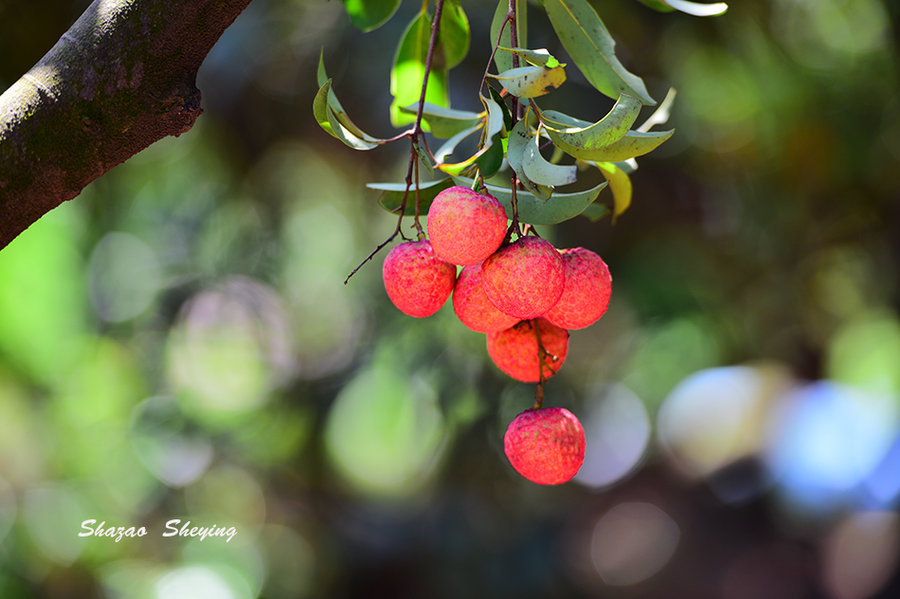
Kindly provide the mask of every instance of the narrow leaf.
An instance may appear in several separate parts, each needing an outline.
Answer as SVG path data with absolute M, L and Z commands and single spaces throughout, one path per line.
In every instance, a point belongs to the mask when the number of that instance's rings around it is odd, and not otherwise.
M 586 217 L 593 222 L 596 222 L 600 220 L 610 213 L 609 207 L 604 204 L 594 202 L 590 205 L 582 212 L 582 216 Z
M 725 13 L 728 9 L 728 5 L 724 2 L 710 3 L 700 3 L 683 0 L 639 0 L 644 4 L 662 12 L 670 12 L 673 10 L 677 10 L 693 16 L 719 16 Z
M 428 47 L 430 39 L 432 19 L 423 9 L 411 22 L 402 36 L 396 52 L 392 69 L 390 89 L 394 99 L 391 105 L 391 121 L 394 126 L 399 127 L 414 122 L 414 116 L 404 112 L 400 108 L 419 101 L 423 84 Z M 445 107 L 449 107 L 447 72 L 434 64 L 429 73 L 425 102 Z
M 378 198 L 379 204 L 386 210 L 392 213 L 397 213 L 401 207 L 406 187 L 405 181 L 398 183 L 368 183 L 365 187 L 382 192 Z M 426 214 L 431 203 L 439 192 L 454 185 L 453 179 L 448 178 L 423 183 L 419 182 L 419 214 Z M 416 191 L 414 186 L 410 188 L 404 212 L 405 215 L 415 215 L 415 209 Z
M 549 92 L 550 88 L 558 88 L 566 79 L 564 66 L 550 68 L 535 66 L 526 66 L 508 70 L 496 75 L 487 75 L 498 80 L 509 93 L 521 98 L 531 98 L 541 96 Z
M 500 31 L 507 16 L 509 7 L 509 0 L 500 0 L 494 14 L 490 31 L 491 48 L 498 46 L 508 48 L 513 46 L 509 26 L 504 27 L 501 36 Z M 516 17 L 517 45 L 523 47 L 527 45 L 527 0 L 516 0 Z M 494 60 L 498 73 L 514 68 L 513 59 L 509 53 L 497 50 Z
M 529 126 L 530 111 L 526 118 L 520 119 L 513 128 L 509 136 L 507 151 L 507 161 L 510 167 L 515 173 L 518 179 L 532 195 L 542 201 L 546 201 L 550 197 L 552 190 L 545 186 L 538 185 L 531 181 L 523 169 L 524 154 L 534 135 Z
M 434 136 L 441 139 L 447 139 L 466 129 L 473 127 L 485 119 L 486 113 L 476 113 L 472 111 L 458 110 L 435 105 L 425 102 L 423 109 L 423 121 L 428 124 Z M 400 107 L 400 111 L 406 114 L 417 115 L 418 103 L 408 106 Z
M 537 184 L 541 184 L 549 186 L 559 186 L 574 183 L 577 179 L 577 167 L 552 164 L 544 159 L 540 152 L 540 135 L 535 135 L 525 148 L 522 163 L 522 168 L 529 179 Z
M 449 164 L 443 162 L 446 157 L 451 152 L 443 153 L 442 150 L 435 154 L 435 158 L 438 163 L 437 168 L 446 173 L 453 175 L 457 175 L 470 166 L 481 156 L 488 152 L 492 147 L 494 138 L 502 131 L 504 124 L 503 112 L 499 104 L 492 99 L 480 96 L 481 101 L 485 108 L 487 113 L 482 134 L 482 145 L 477 152 L 462 162 Z M 476 129 L 482 127 L 479 125 Z M 446 145 L 450 144 L 449 140 Z
M 477 158 L 476 163 L 483 178 L 489 178 L 496 174 L 500 169 L 503 163 L 504 154 L 501 134 L 498 133 L 492 138 L 490 146 L 487 151 Z
M 484 125 L 480 123 L 468 129 L 461 131 L 447 140 L 434 154 L 435 159 L 439 167 L 447 157 L 451 155 L 459 143 L 466 138 L 480 130 Z
M 395 12 L 400 5 L 400 0 L 342 0 L 346 10 L 354 26 L 365 32 L 371 31 L 377 28 L 386 22 Z
M 331 126 L 332 134 L 350 147 L 359 150 L 368 150 L 373 149 L 380 144 L 368 141 L 358 136 L 343 124 L 338 117 L 330 107 L 328 107 L 328 120 Z
M 593 150 L 612 144 L 625 136 L 636 119 L 642 106 L 638 99 L 622 94 L 609 112 L 600 120 L 595 123 L 589 124 L 556 111 L 545 111 L 540 114 L 541 121 L 554 143 L 562 150 L 573 155 L 579 150 Z
M 527 191 L 517 191 L 517 204 L 519 219 L 523 222 L 536 225 L 546 225 L 557 224 L 579 215 L 590 206 L 603 188 L 607 186 L 608 182 L 603 182 L 597 186 L 581 192 L 569 193 L 555 193 L 548 202 L 537 198 Z M 499 200 L 505 209 L 510 219 L 512 215 L 512 189 L 491 185 L 487 185 L 488 192 Z M 461 177 L 453 177 L 456 184 L 472 187 L 473 183 L 472 179 Z
M 626 70 L 616 57 L 614 51 L 615 43 L 594 8 L 585 0 L 542 0 L 552 25 L 564 47 L 590 83 L 597 89 L 611 98 L 616 98 L 623 93 L 638 97 L 644 104 L 651 105 L 656 103 L 648 93 L 645 84 L 640 78 Z
M 618 141 L 607 146 L 593 150 L 580 151 L 571 155 L 584 160 L 615 162 L 623 161 L 649 153 L 672 136 L 674 130 L 658 132 L 646 132 L 630 131 Z
M 629 175 L 614 163 L 610 162 L 596 162 L 595 165 L 602 173 L 609 183 L 610 188 L 613 195 L 614 204 L 613 215 L 613 222 L 630 206 L 632 198 L 632 184 Z
M 440 66 L 444 70 L 448 71 L 464 59 L 469 49 L 470 41 L 470 28 L 468 19 L 458 0 L 446 0 L 442 12 L 437 52 L 443 52 L 443 62 Z
M 328 79 L 320 88 L 314 99 L 313 106 L 313 113 L 317 122 L 326 132 L 342 141 L 349 146 L 361 150 L 367 150 L 388 142 L 388 140 L 374 137 L 364 132 L 350 120 L 349 116 L 344 113 L 331 88 L 332 80 Z M 341 111 L 336 110 L 336 106 Z
M 552 68 L 559 66 L 561 63 L 545 49 L 531 50 L 523 48 L 514 48 L 498 47 L 498 51 L 506 52 L 510 52 L 524 59 L 531 65 Z

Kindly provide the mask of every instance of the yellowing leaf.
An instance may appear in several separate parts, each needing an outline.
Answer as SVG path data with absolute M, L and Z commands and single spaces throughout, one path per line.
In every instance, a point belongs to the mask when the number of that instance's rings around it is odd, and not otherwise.
M 509 93 L 521 98 L 531 98 L 541 96 L 549 92 L 550 88 L 557 88 L 566 80 L 565 67 L 561 65 L 556 67 L 550 68 L 535 66 L 528 66 L 511 69 L 496 75 L 488 75 L 498 80 Z

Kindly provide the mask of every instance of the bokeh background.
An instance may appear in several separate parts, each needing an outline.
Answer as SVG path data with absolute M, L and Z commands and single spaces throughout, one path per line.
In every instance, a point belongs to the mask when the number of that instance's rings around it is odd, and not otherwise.
M 615 225 L 580 218 L 540 232 L 561 247 L 585 246 L 605 256 L 615 279 L 611 308 L 599 324 L 572 334 L 567 366 L 547 384 L 547 404 L 568 407 L 585 423 L 589 452 L 578 479 L 561 487 L 537 487 L 514 474 L 502 453 L 502 434 L 511 418 L 532 403 L 533 386 L 510 382 L 489 362 L 482 336 L 463 328 L 448 305 L 428 320 L 406 318 L 391 306 L 380 283 L 380 255 L 344 285 L 346 274 L 394 229 L 395 219 L 380 209 L 365 182 L 403 179 L 408 145 L 355 153 L 318 129 L 310 113 L 320 47 L 338 93 L 354 120 L 375 135 L 390 135 L 388 74 L 394 46 L 420 3 L 406 1 L 389 25 L 366 35 L 353 29 L 338 0 L 255 0 L 209 55 L 200 78 L 205 113 L 191 132 L 158 143 L 89 186 L 79 197 L 49 214 L 0 253 L 0 597 L 191 599 L 406 597 L 841 599 L 900 597 L 900 303 L 900 104 L 897 38 L 900 5 L 889 0 L 736 0 L 723 18 L 704 19 L 655 12 L 632 0 L 598 3 L 622 61 L 660 98 L 675 86 L 674 138 L 638 163 L 633 206 Z M 6 1 L 0 5 L 0 89 L 12 83 L 51 46 L 87 5 L 85 0 Z M 489 50 L 487 31 L 494 3 L 464 1 L 474 37 L 470 56 L 451 76 L 454 105 L 470 109 Z M 611 104 L 570 70 L 570 81 L 544 103 L 595 120 Z M 172 518 L 239 529 L 233 541 L 161 538 L 165 522 Z M 81 522 L 89 518 L 151 531 L 143 539 L 78 538 Z M 531 45 L 564 56 L 538 7 L 531 5 Z

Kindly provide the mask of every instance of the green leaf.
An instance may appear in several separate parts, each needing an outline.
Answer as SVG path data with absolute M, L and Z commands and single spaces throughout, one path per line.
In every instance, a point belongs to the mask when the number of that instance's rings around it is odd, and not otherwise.
M 379 146 L 378 142 L 371 142 L 358 136 L 341 122 L 341 121 L 331 108 L 332 107 L 328 107 L 328 121 L 331 127 L 331 134 L 350 147 L 359 150 L 369 150 Z
M 457 110 L 434 105 L 426 102 L 423 108 L 423 121 L 427 123 L 435 137 L 442 139 L 447 139 L 466 129 L 477 125 L 485 119 L 486 113 L 476 113 L 472 111 Z M 416 115 L 418 108 L 418 103 L 408 106 L 400 107 L 400 111 L 407 114 Z
M 493 86 L 487 86 L 491 96 L 498 105 L 502 108 L 504 120 L 504 125 L 507 130 L 511 130 L 513 126 L 512 118 L 512 114 L 509 107 L 506 103 L 504 99 L 497 90 L 495 90 Z
M 552 164 L 544 159 L 540 152 L 541 135 L 535 135 L 524 149 L 522 168 L 529 179 L 537 184 L 552 186 L 559 186 L 574 183 L 577 179 L 577 167 Z
M 501 134 L 499 133 L 492 138 L 490 147 L 487 151 L 477 158 L 476 163 L 483 178 L 490 178 L 498 172 L 503 162 L 504 154 Z
M 555 57 L 551 55 L 547 49 L 530 50 L 523 48 L 516 48 L 498 47 L 498 51 L 510 52 L 524 59 L 531 65 L 552 68 L 562 65 Z
M 692 2 L 685 0 L 639 0 L 644 4 L 661 12 L 669 12 L 676 10 L 695 16 L 719 16 L 725 13 L 728 9 L 728 5 L 724 2 L 710 3 L 702 3 Z
M 423 9 L 411 22 L 402 36 L 396 52 L 391 73 L 390 89 L 394 98 L 390 109 L 392 125 L 399 127 L 414 122 L 415 117 L 401 110 L 401 107 L 416 103 L 420 100 L 425 72 L 425 65 L 430 38 L 432 19 Z M 447 72 L 433 64 L 429 74 L 425 101 L 438 106 L 449 107 Z
M 659 132 L 650 132 L 630 131 L 618 141 L 607 146 L 591 150 L 577 150 L 569 153 L 576 158 L 591 161 L 618 162 L 646 154 L 653 150 L 672 136 L 674 130 Z
M 434 153 L 435 160 L 440 168 L 446 158 L 452 154 L 458 144 L 464 139 L 480 130 L 484 125 L 481 123 L 462 131 L 450 138 Z
M 656 103 L 648 93 L 645 84 L 640 78 L 626 70 L 616 57 L 614 51 L 615 43 L 593 7 L 585 0 L 542 0 L 552 25 L 564 47 L 590 83 L 597 89 L 611 98 L 617 98 L 623 93 L 637 97 L 645 104 L 652 105 Z
M 581 214 L 593 222 L 596 222 L 600 220 L 610 213 L 609 207 L 604 204 L 596 203 L 596 202 L 589 205 Z
M 603 182 L 597 186 L 584 191 L 564 194 L 556 193 L 547 201 L 537 198 L 527 191 L 517 191 L 517 203 L 519 219 L 523 222 L 535 225 L 546 225 L 557 224 L 579 215 L 590 206 L 603 188 L 607 186 L 608 182 Z M 512 189 L 490 185 L 486 185 L 490 194 L 497 198 L 504 207 L 510 219 L 512 215 Z M 472 187 L 473 180 L 462 177 L 452 177 L 457 184 Z
M 381 206 L 388 211 L 396 214 L 400 208 L 406 188 L 406 182 L 399 183 L 367 183 L 366 188 L 382 191 L 377 200 Z M 419 182 L 419 214 L 426 214 L 432 202 L 438 193 L 454 185 L 453 179 L 448 178 L 423 183 Z M 415 187 L 410 188 L 404 215 L 415 215 Z
M 510 167 L 515 173 L 518 179 L 531 194 L 543 202 L 550 198 L 552 190 L 546 186 L 538 185 L 531 181 L 523 169 L 524 154 L 534 135 L 529 126 L 530 110 L 525 118 L 519 120 L 510 132 L 507 150 L 507 160 Z
M 492 50 L 496 46 L 508 48 L 513 46 L 509 26 L 503 28 L 503 32 L 500 36 L 500 30 L 505 20 L 509 6 L 509 0 L 500 0 L 494 14 L 490 31 L 490 38 Z M 527 46 L 527 0 L 516 0 L 516 18 L 517 46 Z M 494 60 L 498 73 L 514 68 L 512 56 L 508 52 L 497 51 L 495 55 Z
M 444 159 L 452 152 L 452 148 L 446 154 L 443 147 L 435 154 L 435 158 L 438 163 L 437 168 L 446 173 L 453 175 L 457 175 L 470 166 L 481 156 L 488 152 L 493 145 L 494 138 L 503 130 L 504 122 L 503 111 L 499 104 L 493 100 L 480 96 L 482 103 L 485 107 L 487 113 L 482 134 L 482 145 L 478 151 L 464 161 L 450 164 L 444 163 Z M 450 145 L 451 139 L 444 146 Z M 459 144 L 458 139 L 453 145 Z M 479 125 L 476 129 L 482 127 Z
M 368 150 L 388 142 L 388 140 L 373 137 L 364 132 L 350 120 L 348 115 L 342 111 L 339 103 L 331 90 L 332 80 L 328 79 L 320 88 L 314 99 L 313 106 L 313 113 L 316 120 L 322 129 L 354 149 L 363 150 Z M 340 111 L 335 110 L 336 105 Z
M 532 98 L 547 94 L 550 88 L 558 88 L 566 79 L 565 68 L 561 66 L 550 68 L 535 66 L 525 66 L 504 71 L 497 75 L 488 74 L 488 76 L 497 79 L 508 92 L 520 98 Z
M 438 43 L 438 51 L 443 53 L 443 62 L 440 66 L 442 70 L 448 71 L 464 59 L 469 49 L 470 41 L 470 28 L 468 19 L 458 0 L 447 0 L 443 6 Z
M 608 181 L 614 199 L 613 222 L 630 206 L 632 198 L 632 184 L 630 178 L 626 172 L 616 164 L 612 162 L 595 162 L 594 164 L 601 172 Z
M 612 144 L 625 136 L 636 119 L 642 106 L 639 99 L 623 94 L 609 112 L 601 120 L 591 124 L 550 109 L 539 114 L 541 121 L 555 145 L 572 156 L 578 151 L 593 150 Z
M 377 28 L 386 22 L 393 15 L 400 5 L 400 0 L 342 0 L 346 10 L 354 26 L 365 32 L 371 31 Z

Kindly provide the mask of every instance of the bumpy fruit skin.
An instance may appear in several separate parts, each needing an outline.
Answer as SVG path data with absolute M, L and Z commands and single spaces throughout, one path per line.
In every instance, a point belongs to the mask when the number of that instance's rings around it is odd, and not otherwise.
M 559 253 L 549 242 L 534 236 L 526 236 L 500 249 L 484 261 L 482 268 L 484 289 L 490 301 L 500 310 L 505 313 L 520 319 L 531 319 L 542 315 L 555 305 L 563 293 L 565 279 L 562 259 Z
M 540 382 L 539 350 L 535 324 L 540 335 L 541 344 L 546 352 L 542 361 L 544 379 L 548 379 L 559 370 L 567 357 L 569 332 L 542 319 L 521 321 L 512 328 L 487 335 L 487 350 L 495 365 L 512 378 L 524 382 Z
M 610 299 L 612 279 L 607 266 L 600 256 L 589 250 L 580 247 L 561 251 L 564 269 L 565 281 L 564 290 L 558 302 L 542 316 L 557 326 L 570 330 L 584 328 L 594 323 L 606 312 Z
M 454 287 L 452 298 L 454 312 L 462 323 L 471 330 L 482 333 L 491 333 L 508 329 L 517 323 L 518 319 L 503 313 L 490 302 L 485 293 L 482 285 L 481 262 L 464 267 L 459 274 Z
M 430 242 L 426 240 L 405 242 L 394 247 L 386 257 L 383 266 L 383 278 L 386 291 L 390 299 L 401 312 L 414 317 L 423 318 L 431 315 L 438 311 L 448 298 L 454 286 L 456 275 L 456 267 L 442 260 L 435 255 Z
M 442 259 L 455 265 L 467 265 L 480 262 L 496 251 L 505 237 L 507 228 L 507 216 L 501 204 L 492 196 L 478 193 L 464 186 L 455 186 L 440 192 L 430 206 L 427 219 L 428 234 L 437 255 Z
M 508 426 L 504 439 L 505 454 L 516 471 L 530 481 L 545 485 L 554 485 L 566 482 L 576 475 L 583 462 L 585 450 L 585 438 L 583 429 L 577 418 L 565 408 L 551 407 L 534 410 L 528 410 L 518 415 Z

